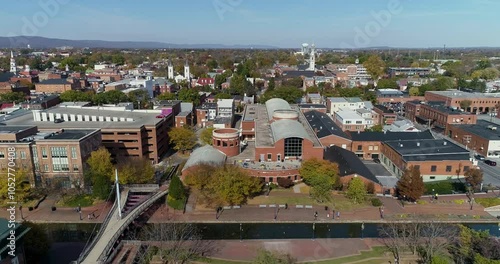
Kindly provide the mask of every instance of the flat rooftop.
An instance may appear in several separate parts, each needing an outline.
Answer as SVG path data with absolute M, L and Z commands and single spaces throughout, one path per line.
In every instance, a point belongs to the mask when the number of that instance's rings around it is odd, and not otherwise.
M 446 91 L 428 91 L 425 93 L 430 93 L 444 96 L 452 98 L 500 98 L 500 94 L 496 93 L 473 93 L 456 90 L 448 90 Z
M 407 161 L 428 161 L 433 160 L 437 161 L 452 160 L 470 160 L 470 152 L 467 150 L 447 140 L 441 139 L 428 139 L 426 140 L 408 140 L 386 141 L 385 144 L 389 146 L 397 152 Z
M 245 109 L 245 110 L 242 121 L 254 121 L 256 118 L 257 117 L 258 105 L 247 105 Z
M 86 129 L 73 129 L 69 130 L 67 129 L 63 131 L 62 132 L 50 134 L 51 135 L 46 138 L 42 140 L 79 140 L 83 138 L 92 133 L 96 132 L 96 130 Z M 39 134 L 43 135 L 44 133 L 43 132 L 39 133 Z
M 374 107 L 380 110 L 384 113 L 389 114 L 394 114 L 394 111 L 382 105 L 375 105 Z
M 476 124 L 474 124 L 452 125 L 470 133 L 489 140 L 500 140 L 500 127 L 498 124 L 483 120 L 478 120 Z
M 30 113 L 1 122 L 9 126 L 36 126 L 40 129 L 78 128 L 83 129 L 94 128 L 92 129 L 123 128 L 138 128 L 144 125 L 149 126 L 154 126 L 163 120 L 160 118 L 155 118 L 162 112 L 159 110 L 124 110 L 86 109 L 85 107 L 79 108 L 56 107 L 48 109 L 40 112 L 56 114 L 60 114 L 90 116 L 117 117 L 131 120 L 132 121 L 120 122 L 82 121 L 65 121 L 61 123 L 55 123 L 52 121 L 35 121 L 33 113 Z
M 342 110 L 335 113 L 335 115 L 337 115 L 344 120 L 349 119 L 355 119 L 364 120 L 364 118 L 359 114 L 356 111 L 352 110 Z
M 0 126 L 0 134 L 13 134 L 18 133 L 32 128 L 35 126 L 7 126 L 3 125 L 5 126 Z

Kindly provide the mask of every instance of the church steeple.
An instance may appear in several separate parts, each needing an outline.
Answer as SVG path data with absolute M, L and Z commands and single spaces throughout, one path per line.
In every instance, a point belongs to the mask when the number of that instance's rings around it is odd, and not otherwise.
M 168 68 L 167 74 L 167 78 L 169 79 L 173 79 L 175 78 L 174 75 L 174 67 L 170 59 L 168 60 L 168 64 L 167 68 Z
M 186 59 L 184 67 L 184 76 L 188 81 L 189 83 L 190 77 L 190 68 L 188 62 L 188 60 Z
M 13 51 L 11 51 L 10 68 L 10 72 L 16 74 L 17 74 L 17 67 L 16 62 L 15 60 Z

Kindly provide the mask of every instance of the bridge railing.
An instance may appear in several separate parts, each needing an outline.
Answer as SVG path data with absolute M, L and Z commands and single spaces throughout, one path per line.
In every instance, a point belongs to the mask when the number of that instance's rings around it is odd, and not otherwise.
M 80 263 L 86 258 L 97 242 L 102 236 L 105 230 L 117 207 L 116 203 L 114 202 L 112 207 L 108 213 L 97 234 L 92 240 L 91 244 L 87 246 L 79 257 L 76 263 Z
M 87 256 L 102 236 L 109 222 L 112 218 L 114 214 L 114 210 L 117 208 L 117 203 L 113 201 L 113 205 L 112 207 L 106 216 L 97 234 L 93 239 L 91 243 L 86 247 L 80 256 L 77 263 L 81 263 Z M 126 197 L 128 197 L 129 191 L 129 189 L 125 189 L 125 192 L 123 196 L 122 194 L 122 200 L 125 195 L 125 200 L 126 202 Z M 125 203 L 122 201 L 120 201 L 121 203 L 121 207 L 123 207 L 118 209 L 122 211 Z M 113 188 L 112 192 L 115 189 Z
M 126 217 L 125 221 L 112 238 L 108 242 L 106 246 L 101 254 L 98 259 L 98 263 L 105 263 L 113 248 L 113 247 L 118 239 L 122 234 L 125 229 L 127 229 L 131 222 L 137 218 L 141 214 L 149 207 L 160 198 L 165 195 L 169 191 L 164 191 L 156 194 L 134 210 L 131 214 Z
M 154 188 L 159 189 L 159 185 L 157 184 L 130 184 L 126 185 L 123 185 L 123 187 L 127 187 L 131 189 L 149 188 Z

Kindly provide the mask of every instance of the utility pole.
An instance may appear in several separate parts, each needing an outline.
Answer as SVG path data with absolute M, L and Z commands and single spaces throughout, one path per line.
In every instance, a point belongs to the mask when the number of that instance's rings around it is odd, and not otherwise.
M 117 196 L 117 202 L 119 217 L 119 219 L 122 219 L 121 205 L 120 202 L 120 192 L 118 176 L 118 171 L 119 170 L 115 169 L 115 180 Z

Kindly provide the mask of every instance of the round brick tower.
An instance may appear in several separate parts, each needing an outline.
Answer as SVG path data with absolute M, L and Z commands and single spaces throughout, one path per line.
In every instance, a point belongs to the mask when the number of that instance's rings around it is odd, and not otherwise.
M 238 155 L 240 152 L 240 147 L 239 132 L 237 129 L 229 128 L 225 128 L 221 129 L 214 129 L 212 138 L 213 142 L 213 147 L 224 153 L 228 157 L 232 157 Z

